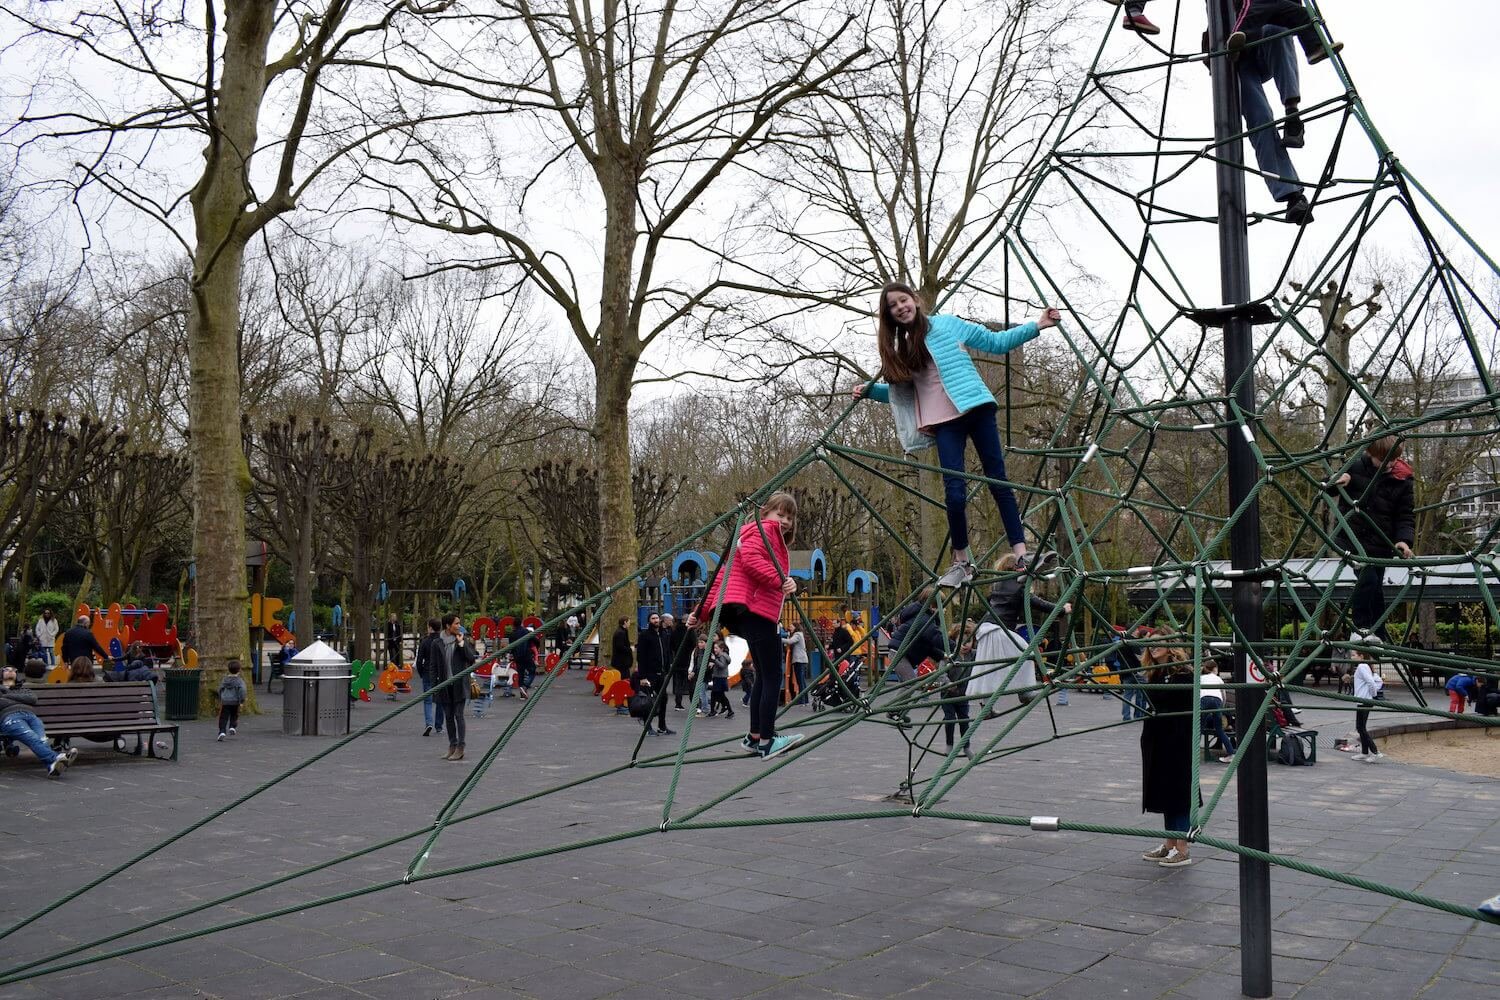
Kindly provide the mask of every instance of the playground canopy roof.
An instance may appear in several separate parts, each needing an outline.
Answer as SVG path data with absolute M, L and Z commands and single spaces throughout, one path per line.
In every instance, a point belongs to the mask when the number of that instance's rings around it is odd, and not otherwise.
M 1385 570 L 1386 590 L 1389 599 L 1426 600 L 1440 603 L 1481 602 L 1481 582 L 1488 587 L 1495 600 L 1500 601 L 1500 573 L 1475 564 L 1434 567 L 1390 566 Z M 1334 601 L 1345 602 L 1352 596 L 1358 568 L 1340 559 L 1321 559 L 1288 559 L 1282 568 L 1283 580 L 1267 582 L 1264 594 L 1266 603 L 1291 603 L 1293 597 L 1307 605 L 1314 603 L 1331 587 L 1335 589 Z M 1128 590 L 1130 603 L 1137 606 L 1151 605 L 1161 597 L 1170 603 L 1191 602 L 1194 596 L 1192 581 L 1186 573 L 1172 573 L 1160 578 L 1132 584 Z M 1228 560 L 1215 560 L 1208 564 L 1209 584 L 1227 606 L 1230 600 L 1231 581 L 1222 575 L 1232 568 Z

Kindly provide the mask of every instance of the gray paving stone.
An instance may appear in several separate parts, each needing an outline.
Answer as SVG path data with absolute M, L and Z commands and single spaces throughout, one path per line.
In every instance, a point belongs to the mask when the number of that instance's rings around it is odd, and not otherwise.
M 1135 860 L 1145 840 L 906 816 L 742 831 L 675 831 L 409 885 L 314 908 L 307 903 L 400 876 L 416 840 L 161 926 L 156 936 L 288 906 L 305 907 L 263 923 L 0 989 L 0 1000 L 100 996 L 420 1000 L 424 997 L 698 1000 L 854 1000 L 899 995 L 925 1000 L 970 1000 L 975 997 L 1233 997 L 1239 988 L 1238 866 L 1231 855 L 1198 846 L 1195 866 L 1170 872 Z M 428 825 L 463 770 L 434 759 L 441 749 L 404 718 L 230 814 L 73 905 L 5 939 L 6 962 L 43 958 L 100 928 L 127 927 Z M 280 738 L 275 716 L 247 719 L 238 743 L 215 746 L 211 722 L 187 724 L 181 763 L 144 766 L 99 757 L 54 784 L 0 764 L 0 791 L 29 826 L 0 836 L 14 870 L 48 872 L 0 900 L 6 923 L 228 801 L 235 790 L 285 768 L 326 743 Z M 1273 845 L 1308 861 L 1465 902 L 1486 882 L 1500 836 L 1500 782 L 1393 764 L 1373 774 L 1331 754 L 1314 769 L 1271 769 Z M 1500 992 L 1500 930 L 1286 869 L 1273 868 L 1277 997 L 1454 1000 Z M 943 805 L 1016 815 L 1047 814 L 1140 826 L 1134 730 L 1110 730 L 1036 748 L 974 769 Z M 670 769 L 641 767 L 610 781 L 582 786 L 446 830 L 432 856 L 434 866 L 483 862 L 499 853 L 656 825 Z M 713 809 L 708 819 L 879 809 L 904 773 L 904 756 L 880 727 L 861 727 Z M 629 753 L 633 728 L 616 726 L 583 691 L 565 687 L 545 699 L 464 808 L 481 808 L 549 787 Z M 730 758 L 684 770 L 678 803 L 696 803 L 749 773 L 752 762 Z M 1111 706 L 1083 697 L 1056 717 L 1065 731 L 1109 720 Z M 503 702 L 471 728 L 471 748 L 493 739 L 516 709 Z M 1235 800 L 1226 794 L 1209 829 L 1233 837 Z M 41 867 L 37 842 L 80 859 L 65 868 Z M 1303 711 L 1328 732 L 1348 721 L 1320 708 Z M 1041 716 L 1017 730 L 1021 740 L 1048 736 Z M 110 837 L 92 829 L 97 814 L 110 815 Z M 357 720 L 386 707 L 357 705 Z

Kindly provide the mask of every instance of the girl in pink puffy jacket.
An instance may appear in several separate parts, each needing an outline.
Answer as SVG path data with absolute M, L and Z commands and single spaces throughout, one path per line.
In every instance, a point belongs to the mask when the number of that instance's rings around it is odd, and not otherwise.
M 689 615 L 688 626 L 695 627 L 700 615 L 706 620 L 714 607 L 722 604 L 720 623 L 747 642 L 756 673 L 750 696 L 750 731 L 741 743 L 747 753 L 765 758 L 778 755 L 802 739 L 802 734 L 775 734 L 777 708 L 783 684 L 783 653 L 778 628 L 783 600 L 797 589 L 795 580 L 788 576 L 789 560 L 786 537 L 794 534 L 797 505 L 791 493 L 777 492 L 759 509 L 758 520 L 742 525 L 730 559 L 725 559 L 730 572 L 720 569 L 707 590 L 699 615 Z

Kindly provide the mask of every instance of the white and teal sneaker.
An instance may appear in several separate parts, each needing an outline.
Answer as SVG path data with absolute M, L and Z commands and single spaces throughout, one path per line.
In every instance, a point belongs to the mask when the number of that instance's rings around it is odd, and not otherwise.
M 769 744 L 761 744 L 759 752 L 764 759 L 776 756 L 786 751 L 804 739 L 803 734 L 795 733 L 773 737 Z

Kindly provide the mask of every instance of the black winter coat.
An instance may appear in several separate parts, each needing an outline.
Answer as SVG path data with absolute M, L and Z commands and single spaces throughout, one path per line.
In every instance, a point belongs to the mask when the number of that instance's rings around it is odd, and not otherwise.
M 1192 777 L 1192 756 L 1199 751 L 1193 740 L 1192 718 L 1190 714 L 1160 717 L 1169 713 L 1192 712 L 1192 675 L 1181 671 L 1166 680 L 1174 688 L 1147 691 L 1153 712 L 1142 721 L 1140 741 L 1142 764 L 1142 812 L 1167 814 L 1189 811 Z
M 414 669 L 419 677 L 430 684 L 434 659 L 441 656 L 441 637 L 439 633 L 430 632 L 421 639 L 417 649 L 414 664 Z
M 627 629 L 622 626 L 615 631 L 612 637 L 610 664 L 612 668 L 621 672 L 622 676 L 628 675 L 633 665 L 633 653 Z
M 1030 594 L 1023 580 L 1018 577 L 997 582 L 992 586 L 988 603 L 992 619 L 1012 631 L 1016 631 L 1026 624 L 1025 603 L 1029 600 L 1031 607 L 1033 624 L 1037 624 L 1056 607 L 1054 603 Z
M 906 651 L 904 658 L 912 664 L 918 664 L 930 657 L 938 660 L 944 653 L 944 643 L 942 633 L 938 626 L 936 614 L 928 604 L 921 602 L 912 602 L 898 610 L 894 618 L 897 624 L 890 634 L 889 644 L 893 655 L 912 632 L 916 633 Z
M 465 640 L 458 643 L 454 646 L 451 665 L 445 663 L 441 645 L 434 649 L 431 668 L 434 684 L 440 683 L 472 667 L 477 660 L 477 654 L 471 643 Z M 432 696 L 437 704 L 462 706 L 469 698 L 469 681 L 465 679 L 456 682 Z
M 671 663 L 672 645 L 672 635 L 659 628 L 648 628 L 641 633 L 637 643 L 636 654 L 636 669 L 641 677 L 655 682 L 659 680 L 664 669 Z
M 1392 558 L 1396 542 L 1414 543 L 1414 475 L 1410 466 L 1399 459 L 1380 468 L 1368 453 L 1363 453 L 1348 471 L 1351 480 L 1339 495 L 1339 509 L 1352 529 L 1354 538 L 1369 556 L 1377 558 Z M 1346 531 L 1343 540 L 1354 551 L 1354 546 Z
M 672 673 L 681 676 L 686 676 L 694 659 L 693 654 L 696 647 L 696 630 L 690 629 L 684 624 L 677 624 L 674 628 L 671 640 L 672 650 L 671 661 Z
M 61 658 L 63 664 L 70 664 L 78 657 L 90 657 L 97 655 L 106 660 L 110 658 L 109 653 L 99 645 L 93 634 L 87 627 L 75 624 L 62 635 Z

